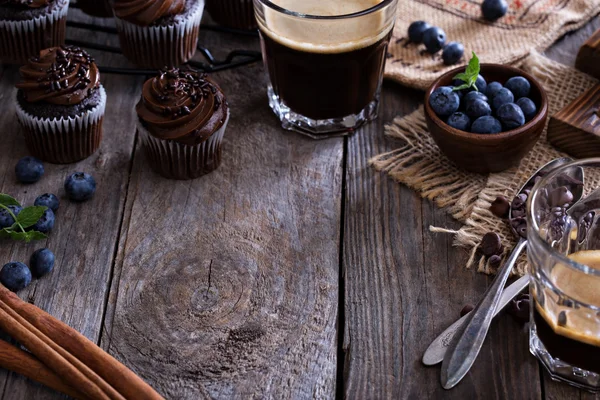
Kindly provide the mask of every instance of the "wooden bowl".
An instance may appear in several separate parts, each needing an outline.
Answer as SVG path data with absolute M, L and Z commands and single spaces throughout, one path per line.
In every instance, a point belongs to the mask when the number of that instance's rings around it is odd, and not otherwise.
M 454 76 L 459 73 L 464 71 L 465 67 L 460 67 L 446 73 L 436 80 L 426 92 L 425 97 L 425 116 L 429 130 L 434 140 L 445 155 L 459 167 L 472 172 L 482 173 L 499 172 L 517 164 L 533 147 L 542 133 L 548 116 L 548 102 L 546 94 L 543 88 L 535 78 L 520 69 L 509 66 L 494 64 L 482 64 L 480 74 L 489 82 L 497 81 L 503 84 L 510 78 L 516 76 L 524 76 L 531 84 L 531 91 L 529 97 L 538 107 L 538 113 L 534 118 L 519 128 L 496 134 L 479 134 L 462 131 L 448 125 L 436 115 L 429 104 L 429 97 L 435 89 L 441 86 L 450 86 Z

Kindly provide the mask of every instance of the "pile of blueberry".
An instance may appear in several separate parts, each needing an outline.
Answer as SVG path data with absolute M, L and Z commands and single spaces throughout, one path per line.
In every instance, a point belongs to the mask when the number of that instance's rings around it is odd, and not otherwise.
M 31 282 L 32 276 L 41 277 L 53 269 L 55 257 L 49 249 L 41 249 L 32 254 L 29 267 L 20 262 L 11 262 L 4 265 L 0 272 L 0 282 L 10 290 L 17 291 L 27 287 Z M 77 172 L 68 176 L 64 184 L 64 189 L 67 196 L 71 201 L 80 202 L 91 199 L 96 191 L 96 182 L 91 175 L 81 172 Z M 34 206 L 43 206 L 47 208 L 34 225 L 27 227 L 26 231 L 37 231 L 43 233 L 48 233 L 53 229 L 55 222 L 55 216 L 60 204 L 58 197 L 51 193 L 39 195 L 34 202 Z M 45 171 L 43 163 L 35 157 L 25 157 L 20 159 L 15 167 L 15 174 L 18 181 L 22 183 L 30 184 L 40 181 Z M 15 225 L 15 220 L 24 208 L 17 205 L 9 205 L 4 208 L 0 208 L 0 229 L 10 229 Z
M 21 262 L 10 262 L 4 265 L 0 271 L 0 282 L 11 291 L 16 292 L 27 287 L 32 282 L 32 276 L 36 278 L 40 278 L 53 270 L 55 259 L 54 254 L 47 247 L 34 251 L 30 259 L 30 267 Z
M 503 85 L 497 81 L 487 84 L 485 79 L 479 75 L 475 84 L 477 89 L 473 88 L 461 90 L 453 90 L 465 82 L 458 80 L 453 81 L 453 87 L 445 86 L 437 88 L 430 96 L 429 103 L 434 112 L 450 126 L 463 131 L 482 134 L 498 133 L 518 128 L 530 120 L 537 114 L 538 106 L 528 97 L 531 90 L 531 84 L 527 79 L 521 76 L 512 77 Z
M 464 53 L 464 46 L 458 42 L 451 42 L 446 45 L 446 34 L 441 28 L 433 26 L 424 21 L 416 21 L 411 23 L 408 29 L 408 36 L 410 41 L 418 44 L 423 43 L 428 53 L 434 54 L 443 49 L 442 56 L 445 65 L 450 65 L 457 63 L 462 57 Z

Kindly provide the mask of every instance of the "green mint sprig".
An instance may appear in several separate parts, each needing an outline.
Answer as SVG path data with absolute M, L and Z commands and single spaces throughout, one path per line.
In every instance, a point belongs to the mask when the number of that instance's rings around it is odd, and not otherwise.
M 464 73 L 460 73 L 456 75 L 453 79 L 457 79 L 465 83 L 461 85 L 453 88 L 453 91 L 458 91 L 460 90 L 473 88 L 475 91 L 479 91 L 475 84 L 477 79 L 480 72 L 480 63 L 478 58 L 474 51 L 472 53 L 472 57 Z
M 41 232 L 34 230 L 25 230 L 36 224 L 48 207 L 42 206 L 36 206 L 26 207 L 16 216 L 8 206 L 17 206 L 21 207 L 20 203 L 12 197 L 6 194 L 0 193 L 0 209 L 6 210 L 16 222 L 10 227 L 4 228 L 0 230 L 0 238 L 10 238 L 14 240 L 29 242 L 33 240 L 39 240 L 47 238 L 47 235 Z

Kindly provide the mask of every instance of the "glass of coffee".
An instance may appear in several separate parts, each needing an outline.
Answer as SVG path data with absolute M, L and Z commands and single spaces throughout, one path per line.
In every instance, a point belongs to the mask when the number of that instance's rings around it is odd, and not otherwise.
M 531 298 L 530 350 L 544 365 L 553 379 L 565 381 L 576 386 L 596 391 L 600 389 L 600 158 L 575 161 L 560 167 L 543 177 L 535 186 L 529 197 L 527 221 L 528 257 L 531 276 L 530 289 Z
M 366 122 L 376 118 L 388 44 L 395 21 L 397 0 L 254 0 L 255 12 L 259 27 L 264 62 L 269 76 L 268 96 L 270 106 L 281 121 L 283 128 L 300 132 L 315 138 L 348 134 Z

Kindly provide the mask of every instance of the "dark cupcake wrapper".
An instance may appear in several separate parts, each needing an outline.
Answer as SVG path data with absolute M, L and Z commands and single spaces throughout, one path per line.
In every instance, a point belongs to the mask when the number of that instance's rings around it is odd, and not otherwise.
M 257 23 L 254 12 L 253 4 L 253 0 L 207 0 L 206 9 L 209 13 L 215 22 L 221 25 L 238 29 L 253 29 L 257 28 Z
M 56 119 L 40 118 L 27 113 L 17 102 L 16 107 L 16 113 L 24 135 L 26 144 L 32 155 L 44 161 L 57 164 L 67 164 L 82 160 L 90 156 L 99 148 L 102 137 L 102 125 L 106 102 L 106 91 L 100 86 L 101 103 L 93 109 L 80 116 Z
M 164 140 L 155 137 L 144 128 L 142 124 L 138 122 L 137 128 L 142 138 L 147 156 L 148 156 L 150 165 L 154 171 L 169 179 L 185 180 L 197 178 L 215 170 L 221 164 L 222 142 L 229 118 L 229 111 L 227 117 L 221 128 L 211 135 L 208 139 L 201 143 L 191 146 L 171 140 Z
M 40 51 L 46 48 L 62 45 L 65 43 L 65 36 L 67 15 L 69 2 L 64 0 L 62 7 L 54 9 L 48 14 L 28 20 L 20 20 L 16 21 L 6 20 L 0 21 L 0 58 L 3 62 L 23 64 L 32 56 L 38 55 Z
M 176 67 L 186 62 L 194 56 L 196 50 L 200 25 L 204 8 L 204 1 L 198 1 L 194 6 L 195 8 L 184 21 L 178 22 L 172 25 L 162 26 L 140 26 L 115 17 L 122 52 L 128 59 L 139 67 L 159 69 L 165 67 Z

